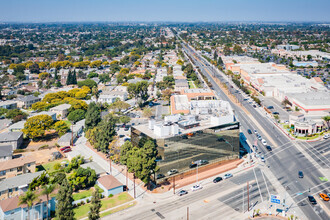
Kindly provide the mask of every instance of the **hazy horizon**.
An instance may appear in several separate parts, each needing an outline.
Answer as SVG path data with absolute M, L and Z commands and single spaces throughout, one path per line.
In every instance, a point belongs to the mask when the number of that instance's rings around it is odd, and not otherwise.
M 31 23 L 49 23 L 94 22 L 172 22 L 176 23 L 187 22 L 248 22 L 275 22 L 273 23 L 301 22 L 326 23 L 330 22 L 330 13 L 328 13 L 330 6 L 330 1 L 322 0 L 309 1 L 307 0 L 292 0 L 288 2 L 284 0 L 280 0 L 272 2 L 261 0 L 234 0 L 230 1 L 214 0 L 207 0 L 203 1 L 197 0 L 185 0 L 179 1 L 169 0 L 165 2 L 146 0 L 135 1 L 131 0 L 114 1 L 108 0 L 80 0 L 63 1 L 65 0 L 51 1 L 33 0 L 29 1 L 19 0 L 5 1 L 1 0 L 2 12 L 0 16 L 0 22 Z

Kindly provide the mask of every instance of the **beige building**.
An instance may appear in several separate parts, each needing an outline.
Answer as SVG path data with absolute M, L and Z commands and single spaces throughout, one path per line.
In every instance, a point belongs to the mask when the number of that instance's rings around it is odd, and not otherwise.
M 61 105 L 54 107 L 50 109 L 51 112 L 56 113 L 57 119 L 63 120 L 62 119 L 66 118 L 67 115 L 69 111 L 69 108 L 72 106 L 69 104 L 61 104 Z
M 6 161 L 0 162 L 0 181 L 2 180 L 16 176 L 27 173 L 33 173 L 35 172 L 36 164 L 36 160 L 35 158 L 30 156 L 31 157 L 24 157 L 10 160 Z

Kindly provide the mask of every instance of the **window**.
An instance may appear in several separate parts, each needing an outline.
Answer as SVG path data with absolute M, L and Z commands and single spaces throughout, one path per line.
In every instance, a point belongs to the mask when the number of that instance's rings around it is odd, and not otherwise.
M 10 194 L 13 190 L 11 189 L 9 189 Z
M 6 175 L 6 170 L 2 171 L 0 171 L 0 176 L 2 176 Z

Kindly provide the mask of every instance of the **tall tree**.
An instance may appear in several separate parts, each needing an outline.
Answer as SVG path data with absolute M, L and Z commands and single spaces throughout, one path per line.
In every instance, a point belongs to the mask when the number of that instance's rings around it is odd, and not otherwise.
M 19 205 L 24 204 L 26 204 L 28 208 L 28 214 L 27 219 L 30 219 L 30 209 L 33 205 L 34 201 L 39 197 L 32 191 L 28 190 L 26 193 L 19 197 Z
M 128 154 L 132 149 L 133 147 L 132 143 L 129 141 L 127 141 L 121 146 L 120 151 L 120 163 L 124 165 L 126 165 L 127 164 Z
M 50 219 L 49 212 L 49 197 L 52 192 L 53 194 L 54 188 L 55 190 L 55 185 L 51 184 L 49 185 L 45 185 L 42 187 L 42 191 L 41 193 L 42 195 L 46 195 L 47 201 L 47 218 Z
M 217 55 L 217 50 L 215 50 L 214 53 L 214 61 L 217 61 L 218 53 Z
M 90 210 L 90 212 L 88 214 L 88 219 L 91 220 L 96 220 L 100 219 L 100 212 L 101 204 L 100 195 L 98 191 L 99 190 L 95 190 L 92 195 Z
M 67 76 L 66 85 L 71 85 L 72 83 L 72 73 L 70 69 Z
M 71 84 L 77 85 L 75 84 L 77 84 L 77 80 L 76 71 L 75 69 L 72 74 L 72 79 Z
M 56 197 L 57 202 L 56 213 L 56 218 L 59 220 L 73 220 L 74 218 L 74 214 L 72 202 L 74 201 L 72 197 L 72 188 L 68 182 L 67 179 L 64 179 L 61 184 L 60 188 Z
M 99 132 L 96 133 L 96 142 L 95 147 L 103 152 L 106 152 L 109 146 L 109 143 L 114 139 L 112 138 L 116 135 L 115 126 L 115 125 L 117 121 L 113 116 L 114 115 L 110 114 L 100 123 L 99 128 Z
M 100 108 L 97 106 L 95 102 L 91 102 L 88 107 L 86 114 L 86 118 L 85 123 L 86 130 L 87 130 L 96 126 L 101 120 L 100 112 Z

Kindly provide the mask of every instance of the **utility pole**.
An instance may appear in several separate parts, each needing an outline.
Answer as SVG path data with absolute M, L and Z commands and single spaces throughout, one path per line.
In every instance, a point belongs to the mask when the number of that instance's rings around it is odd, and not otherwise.
M 128 168 L 126 166 L 126 186 L 128 186 Z
M 112 167 L 111 158 L 109 154 L 110 166 L 110 175 L 112 175 Z
M 198 162 L 197 164 L 197 168 L 196 171 L 197 169 L 196 180 L 196 184 L 198 184 Z
M 175 195 L 175 176 L 173 176 L 173 192 Z
M 187 220 L 189 220 L 189 207 L 187 207 Z
M 247 182 L 247 198 L 248 206 L 248 210 L 249 212 L 249 207 L 250 209 L 249 204 L 249 182 Z
M 71 145 L 73 148 L 73 122 L 71 125 L 71 135 L 72 133 L 71 138 Z
M 133 177 L 134 187 L 134 199 L 136 199 L 136 195 L 135 182 L 135 173 L 133 173 Z

